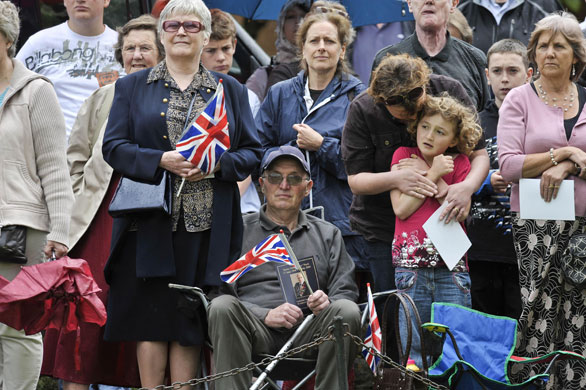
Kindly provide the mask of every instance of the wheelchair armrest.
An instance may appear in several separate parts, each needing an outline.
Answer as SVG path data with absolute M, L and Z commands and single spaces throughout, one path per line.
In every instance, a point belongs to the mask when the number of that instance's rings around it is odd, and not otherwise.
M 207 312 L 210 302 L 209 298 L 206 295 L 199 287 L 189 286 L 177 284 L 169 283 L 168 286 L 169 288 L 177 290 L 183 294 L 187 297 L 191 297 L 190 302 L 194 299 L 199 301 L 202 303 L 205 310 Z

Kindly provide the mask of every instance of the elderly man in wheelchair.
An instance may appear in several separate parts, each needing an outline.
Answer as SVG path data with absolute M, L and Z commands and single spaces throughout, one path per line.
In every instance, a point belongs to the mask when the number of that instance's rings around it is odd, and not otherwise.
M 351 333 L 356 334 L 360 331 L 360 311 L 355 302 L 359 294 L 354 279 L 354 265 L 345 248 L 341 233 L 334 225 L 305 213 L 299 209 L 303 198 L 308 195 L 313 183 L 310 177 L 310 169 L 300 150 L 291 146 L 282 146 L 269 154 L 262 166 L 259 182 L 267 202 L 258 213 L 246 215 L 244 219 L 244 232 L 242 254 L 246 253 L 270 235 L 283 231 L 300 263 L 312 293 L 300 300 L 295 301 L 295 294 L 288 293 L 293 277 L 290 266 L 273 262 L 268 262 L 249 271 L 232 284 L 222 286 L 225 293 L 212 301 L 208 311 L 209 333 L 214 351 L 215 370 L 222 372 L 248 364 L 254 355 L 265 353 L 275 354 L 309 314 L 314 313 L 315 317 L 294 342 L 294 346 L 310 342 L 314 337 L 326 335 L 335 316 L 341 316 Z M 316 366 L 316 389 L 339 389 L 336 367 L 336 347 L 334 341 L 327 341 L 319 345 Z M 217 380 L 216 389 L 246 389 L 250 386 L 252 374 L 249 371 Z M 345 336 L 344 341 L 347 364 L 353 359 L 355 352 L 351 339 Z M 288 298 L 289 294 L 293 296 L 293 302 Z

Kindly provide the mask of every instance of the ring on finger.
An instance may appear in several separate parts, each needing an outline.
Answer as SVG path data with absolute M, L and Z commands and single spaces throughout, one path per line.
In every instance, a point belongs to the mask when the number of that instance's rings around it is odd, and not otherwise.
M 420 187 L 416 187 L 415 192 L 418 193 L 420 192 L 421 188 Z
M 459 208 L 458 207 L 454 207 L 453 209 L 458 215 L 459 211 Z

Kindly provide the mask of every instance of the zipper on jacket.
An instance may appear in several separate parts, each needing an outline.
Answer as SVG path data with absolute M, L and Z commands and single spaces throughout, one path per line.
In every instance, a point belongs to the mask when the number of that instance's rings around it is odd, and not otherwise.
M 510 23 L 509 38 L 513 38 L 513 34 L 515 26 L 515 19 L 513 18 Z
M 301 123 L 303 124 L 310 114 L 317 110 L 319 108 L 330 102 L 335 96 L 335 94 L 332 94 L 327 98 L 323 100 L 318 104 L 311 107 L 307 115 L 302 119 Z
M 318 104 L 311 107 L 306 116 L 302 119 L 301 123 L 304 124 L 305 120 L 309 117 L 309 115 L 321 107 L 325 105 L 331 101 L 335 96 L 335 94 L 331 94 L 329 97 L 323 100 Z M 305 150 L 305 155 L 309 170 L 311 173 L 311 166 L 309 152 L 308 150 Z M 310 190 L 309 197 L 310 209 L 314 208 L 313 207 L 313 199 L 312 192 L 313 188 L 311 189 Z
M 493 27 L 491 44 L 492 46 L 492 43 L 496 42 L 496 36 L 498 31 L 496 30 L 498 30 L 498 26 L 495 24 Z

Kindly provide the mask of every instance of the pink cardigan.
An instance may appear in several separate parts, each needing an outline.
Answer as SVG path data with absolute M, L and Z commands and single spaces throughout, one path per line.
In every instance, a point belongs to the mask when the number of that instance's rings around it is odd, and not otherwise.
M 582 110 L 569 140 L 567 139 L 563 123 L 563 113 L 561 108 L 554 108 L 543 103 L 529 84 L 525 84 L 510 91 L 499 110 L 499 119 L 497 133 L 499 162 L 501 173 L 505 180 L 513 181 L 511 197 L 511 210 L 519 212 L 519 190 L 518 181 L 522 176 L 522 167 L 526 155 L 548 151 L 551 147 L 558 148 L 565 146 L 574 146 L 586 151 L 586 109 Z M 575 190 L 575 208 L 576 216 L 586 216 L 586 181 L 572 175 L 567 178 L 574 180 Z M 536 196 L 540 196 L 537 192 Z

